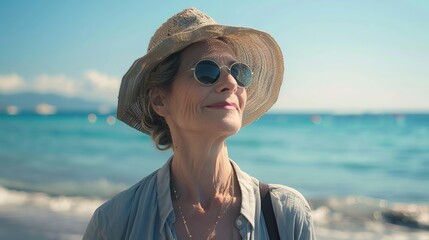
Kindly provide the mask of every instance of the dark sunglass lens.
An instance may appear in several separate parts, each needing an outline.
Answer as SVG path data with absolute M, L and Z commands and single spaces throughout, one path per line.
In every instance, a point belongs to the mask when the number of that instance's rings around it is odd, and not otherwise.
M 210 61 L 201 61 L 196 65 L 195 70 L 195 76 L 197 80 L 204 84 L 214 84 L 217 80 L 220 74 L 220 70 L 218 66 L 214 62 Z
M 250 68 L 246 65 L 241 63 L 235 63 L 231 68 L 231 74 L 236 80 L 239 86 L 244 87 L 246 87 L 250 85 L 252 80 L 252 72 Z

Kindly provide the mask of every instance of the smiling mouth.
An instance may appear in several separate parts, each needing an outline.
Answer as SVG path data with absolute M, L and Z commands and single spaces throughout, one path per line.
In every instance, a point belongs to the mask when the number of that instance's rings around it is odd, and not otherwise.
M 239 109 L 238 108 L 235 104 L 233 104 L 226 102 L 219 102 L 221 103 L 217 103 L 210 105 L 207 106 L 208 108 L 217 109 L 235 110 Z

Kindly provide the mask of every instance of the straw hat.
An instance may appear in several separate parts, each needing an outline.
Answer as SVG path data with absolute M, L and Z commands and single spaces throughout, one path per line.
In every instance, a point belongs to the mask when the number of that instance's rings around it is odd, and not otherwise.
M 246 88 L 247 94 L 247 103 L 243 114 L 242 125 L 247 125 L 260 117 L 276 102 L 283 79 L 284 65 L 281 49 L 275 40 L 268 33 L 248 28 L 219 25 L 209 16 L 195 8 L 188 8 L 170 18 L 156 31 L 149 44 L 146 55 L 136 60 L 124 76 L 120 88 L 118 99 L 117 118 L 132 127 L 147 133 L 142 127 L 141 120 L 143 116 L 142 108 L 148 104 L 144 102 L 142 86 L 144 81 L 148 78 L 150 72 L 161 62 L 170 55 L 183 49 L 192 44 L 206 39 L 223 37 L 227 38 L 237 56 L 238 60 L 250 66 L 253 72 L 253 80 L 251 85 Z

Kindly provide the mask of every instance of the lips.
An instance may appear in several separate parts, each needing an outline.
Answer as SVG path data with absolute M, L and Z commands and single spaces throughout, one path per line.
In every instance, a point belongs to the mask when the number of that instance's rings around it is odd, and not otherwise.
M 221 101 L 221 102 L 214 103 L 206 106 L 209 108 L 220 109 L 237 109 L 238 111 L 238 107 L 237 104 L 236 104 L 232 102 L 225 101 Z

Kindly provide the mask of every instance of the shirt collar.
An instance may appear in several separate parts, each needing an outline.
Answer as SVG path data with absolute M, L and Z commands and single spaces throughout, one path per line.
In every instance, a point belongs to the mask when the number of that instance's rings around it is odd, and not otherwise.
M 234 161 L 230 160 L 231 163 L 234 168 L 239 184 L 241 192 L 242 200 L 240 214 L 244 216 L 254 229 L 255 223 L 255 209 L 256 209 L 255 205 L 257 200 L 255 196 L 259 196 L 258 181 L 245 173 L 239 167 Z
M 170 215 L 173 217 L 172 222 L 175 222 L 174 215 L 174 211 L 172 203 L 170 187 L 170 166 L 172 158 L 171 156 L 170 158 L 159 170 L 157 174 L 156 184 L 157 190 L 157 198 L 160 220 L 160 227 L 159 231 L 162 231 L 163 227 L 164 227 L 166 222 Z

